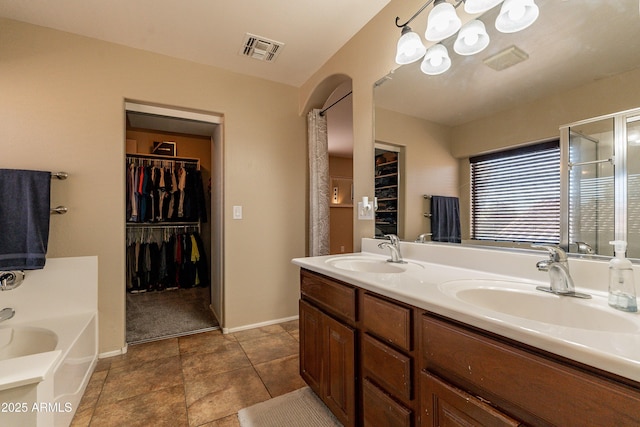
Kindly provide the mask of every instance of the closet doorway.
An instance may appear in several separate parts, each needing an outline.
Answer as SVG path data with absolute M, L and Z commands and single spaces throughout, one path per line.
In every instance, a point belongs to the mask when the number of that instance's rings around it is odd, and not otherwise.
M 222 176 L 222 116 L 133 102 L 125 102 L 126 130 L 125 170 L 127 179 L 126 200 L 126 343 L 133 344 L 191 334 L 219 328 L 222 320 Z

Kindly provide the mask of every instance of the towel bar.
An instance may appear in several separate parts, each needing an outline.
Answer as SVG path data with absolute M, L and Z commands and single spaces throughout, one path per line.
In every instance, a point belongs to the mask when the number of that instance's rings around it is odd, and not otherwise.
M 67 207 L 63 206 L 58 206 L 58 207 L 50 209 L 50 214 L 63 214 L 67 213 L 68 209 Z
M 64 172 L 51 172 L 51 179 L 56 178 L 60 180 L 64 180 L 67 179 L 68 175 L 68 173 Z

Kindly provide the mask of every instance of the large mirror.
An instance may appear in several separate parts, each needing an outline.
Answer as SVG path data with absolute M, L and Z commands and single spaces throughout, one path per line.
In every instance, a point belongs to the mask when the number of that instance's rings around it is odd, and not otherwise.
M 490 37 L 489 47 L 476 55 L 462 57 L 453 52 L 454 35 L 441 43 L 449 49 L 452 67 L 442 75 L 429 76 L 420 72 L 420 61 L 399 67 L 380 79 L 374 87 L 375 117 L 375 143 L 397 146 L 403 154 L 403 190 L 401 228 L 397 231 L 403 240 L 413 241 L 421 234 L 430 231 L 428 195 L 459 197 L 462 244 L 478 244 L 470 235 L 470 172 L 469 159 L 501 150 L 560 139 L 560 128 L 568 124 L 633 108 L 640 107 L 640 16 L 638 0 L 588 0 L 580 1 L 536 0 L 541 14 L 532 26 L 518 33 L 504 34 L 496 31 L 494 25 L 499 6 L 479 17 L 485 24 Z M 524 61 L 498 71 L 485 64 L 488 58 L 504 51 L 501 63 L 513 57 L 514 45 Z M 411 28 L 420 35 L 424 34 L 429 8 L 411 23 Z M 518 247 L 518 243 L 492 242 L 499 246 Z M 603 247 L 599 254 L 610 255 L 609 247 Z M 633 189 L 629 187 L 629 199 L 634 198 Z M 400 17 L 401 23 L 409 17 Z

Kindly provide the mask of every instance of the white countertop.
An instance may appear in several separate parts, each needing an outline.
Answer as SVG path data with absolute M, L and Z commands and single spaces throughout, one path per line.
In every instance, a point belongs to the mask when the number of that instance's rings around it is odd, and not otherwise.
M 385 260 L 390 257 L 384 252 L 373 249 L 379 240 L 363 239 L 363 252 L 358 254 L 333 255 L 292 259 L 293 263 L 304 268 L 429 311 L 515 340 L 570 359 L 640 382 L 640 313 L 622 313 L 626 329 L 619 331 L 586 329 L 545 323 L 485 309 L 459 300 L 442 291 L 439 286 L 453 280 L 486 279 L 519 283 L 524 286 L 549 285 L 546 276 L 535 271 L 535 261 L 537 254 L 504 254 L 494 251 L 471 252 L 464 248 L 440 247 L 433 245 L 402 244 L 404 259 L 421 266 L 399 274 L 392 274 L 349 271 L 335 267 L 326 261 L 340 257 L 345 258 L 361 255 Z M 586 291 L 594 297 L 589 300 L 579 300 L 567 297 L 553 296 L 572 300 L 568 304 L 587 304 L 603 310 L 615 310 L 607 305 L 607 294 L 601 290 L 602 277 L 606 275 L 606 264 L 600 263 L 595 264 L 579 261 L 570 261 L 577 290 Z M 590 277 L 599 282 L 593 286 L 586 286 Z M 491 268 L 483 268 L 487 264 L 492 264 Z M 442 263 L 444 255 L 448 260 Z M 436 258 L 439 262 L 429 262 Z

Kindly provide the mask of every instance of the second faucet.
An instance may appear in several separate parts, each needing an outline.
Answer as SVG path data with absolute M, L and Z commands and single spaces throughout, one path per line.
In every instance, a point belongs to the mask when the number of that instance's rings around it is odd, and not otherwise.
M 391 258 L 387 260 L 388 262 L 399 263 L 403 264 L 406 263 L 403 259 L 401 254 L 400 243 L 398 236 L 393 234 L 388 234 L 384 236 L 390 240 L 388 241 L 382 242 L 378 244 L 378 248 L 388 248 L 391 252 Z

